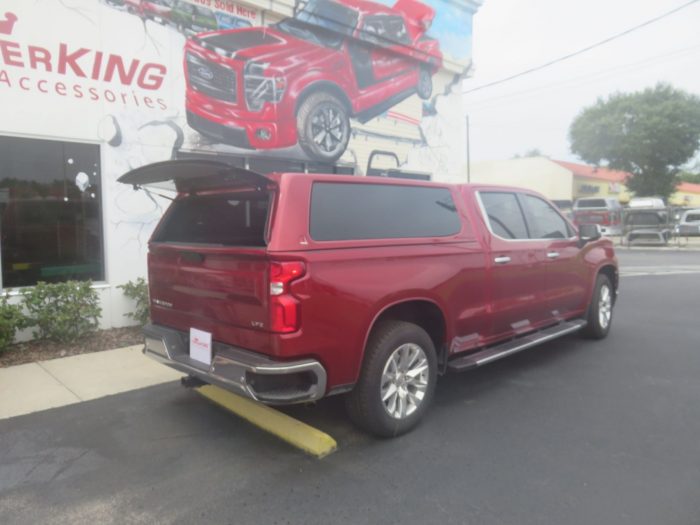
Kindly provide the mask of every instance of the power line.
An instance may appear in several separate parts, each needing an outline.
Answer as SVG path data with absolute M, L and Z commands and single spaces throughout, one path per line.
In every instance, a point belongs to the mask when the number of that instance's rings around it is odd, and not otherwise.
M 700 50 L 700 45 L 692 46 L 673 50 L 669 52 L 651 57 L 638 61 L 600 70 L 564 80 L 504 94 L 489 98 L 477 100 L 469 104 L 470 110 L 487 106 L 505 99 L 516 98 L 524 95 L 528 95 L 545 90 L 554 89 L 574 83 L 580 85 L 601 79 L 611 75 L 618 75 L 623 71 L 634 71 L 657 63 L 671 57 L 681 57 Z
M 686 8 L 700 0 L 692 0 L 680 6 L 621 32 L 573 52 L 540 65 L 520 72 L 502 79 L 491 82 L 463 91 L 462 94 L 467 94 L 500 84 L 531 73 L 538 71 L 586 52 L 620 38 L 637 30 L 661 20 Z

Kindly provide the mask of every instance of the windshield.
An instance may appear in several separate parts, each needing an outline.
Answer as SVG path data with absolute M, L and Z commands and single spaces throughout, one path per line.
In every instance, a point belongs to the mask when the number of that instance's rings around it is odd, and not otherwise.
M 296 14 L 295 18 L 286 18 L 275 26 L 281 31 L 322 46 L 335 48 L 339 47 L 345 37 L 353 34 L 359 17 L 357 11 L 350 9 L 330 0 L 311 0 Z

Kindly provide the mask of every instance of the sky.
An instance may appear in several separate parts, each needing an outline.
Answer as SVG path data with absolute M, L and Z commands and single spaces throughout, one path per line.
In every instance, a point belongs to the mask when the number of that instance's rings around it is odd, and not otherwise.
M 581 162 L 569 149 L 568 130 L 572 121 L 582 109 L 615 92 L 634 92 L 663 81 L 700 96 L 700 1 L 678 13 L 593 50 L 548 68 L 502 84 L 464 95 L 465 111 L 469 114 L 471 162 L 506 159 L 536 148 L 551 158 Z M 554 59 L 606 38 L 684 4 L 686 0 L 490 0 L 485 0 L 473 20 L 473 68 L 471 77 L 464 81 L 462 89 L 467 90 L 511 75 Z

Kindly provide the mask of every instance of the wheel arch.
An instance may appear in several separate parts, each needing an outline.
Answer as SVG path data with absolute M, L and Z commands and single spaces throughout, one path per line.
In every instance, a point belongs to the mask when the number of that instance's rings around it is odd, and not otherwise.
M 357 373 L 358 377 L 365 357 L 366 347 L 371 334 L 381 322 L 390 320 L 411 322 L 421 327 L 427 332 L 434 344 L 438 359 L 438 365 L 440 370 L 447 357 L 448 326 L 447 319 L 442 308 L 432 299 L 421 297 L 403 299 L 386 305 L 377 312 L 366 330 L 361 351 L 361 358 L 358 363 Z
M 346 109 L 350 117 L 354 114 L 351 101 L 343 89 L 338 84 L 328 81 L 319 80 L 311 83 L 303 88 L 295 103 L 294 115 L 296 116 L 301 106 L 308 97 L 319 92 L 327 92 L 337 97 L 342 103 Z

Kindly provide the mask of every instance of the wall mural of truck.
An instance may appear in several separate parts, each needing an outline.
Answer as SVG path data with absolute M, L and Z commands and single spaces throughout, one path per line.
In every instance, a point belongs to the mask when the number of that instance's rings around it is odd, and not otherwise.
M 219 0 L 105 0 L 111 5 L 141 18 L 148 32 L 148 21 L 172 28 L 185 36 L 183 67 L 184 87 L 182 122 L 188 129 L 185 141 L 190 151 L 203 148 L 218 154 L 252 154 L 335 163 L 355 164 L 367 161 L 367 141 L 383 140 L 380 149 L 398 148 L 403 162 L 411 147 L 445 144 L 434 124 L 423 127 L 423 116 L 435 116 L 438 95 L 446 94 L 471 65 L 472 4 L 466 7 L 448 0 L 297 0 L 289 17 L 280 20 L 280 12 L 258 0 L 243 3 Z
M 187 84 L 186 105 L 188 124 L 201 134 L 220 142 L 244 148 L 266 150 L 299 145 L 310 159 L 334 162 L 345 152 L 351 134 L 350 119 L 367 122 L 415 93 L 424 100 L 432 96 L 432 75 L 440 69 L 443 60 L 438 41 L 425 35 L 435 14 L 432 8 L 415 0 L 399 0 L 391 7 L 367 0 L 311 0 L 299 6 L 294 15 L 268 27 L 255 27 L 221 30 L 195 35 L 186 42 L 184 64 Z

